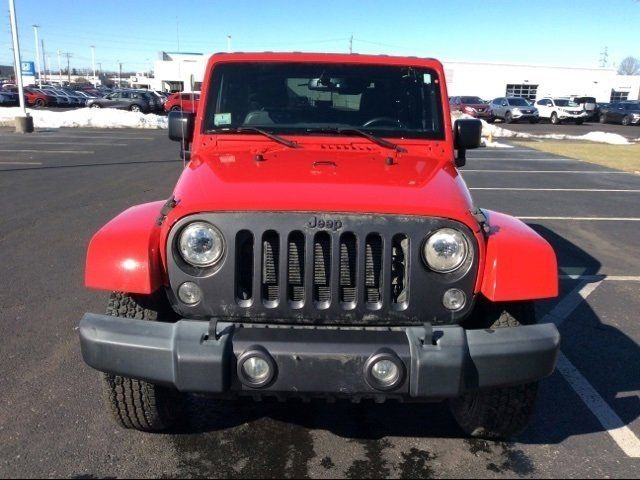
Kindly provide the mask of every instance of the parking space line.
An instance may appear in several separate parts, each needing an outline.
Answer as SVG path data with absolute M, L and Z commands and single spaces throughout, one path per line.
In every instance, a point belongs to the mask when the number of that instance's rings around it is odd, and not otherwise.
M 97 142 L 81 142 L 76 145 L 85 146 L 120 146 L 124 147 L 129 145 L 125 143 L 113 143 L 105 142 L 101 143 Z M 62 142 L 42 141 L 38 139 L 34 141 L 32 140 L 28 142 L 29 146 L 44 145 L 65 145 L 69 146 L 70 142 Z
M 519 216 L 515 218 L 522 220 L 529 220 L 527 221 L 536 220 L 546 220 L 577 221 L 640 221 L 640 218 L 636 217 L 560 217 L 542 216 L 538 217 L 534 216 Z
M 534 191 L 551 192 L 555 191 L 564 192 L 585 192 L 618 193 L 640 193 L 640 189 L 596 189 L 574 188 L 537 188 L 515 187 L 471 187 L 470 190 L 479 190 L 502 191 Z
M 0 161 L 0 165 L 42 165 L 42 163 L 40 162 L 8 162 Z
M 45 150 L 23 149 L 0 149 L 0 153 L 33 153 L 44 154 L 53 153 L 57 154 L 61 153 L 66 154 L 94 154 L 94 151 L 82 150 Z
M 622 420 L 581 373 L 577 369 L 561 351 L 558 361 L 557 369 L 564 378 L 624 453 L 630 458 L 640 458 L 640 440 Z M 540 322 L 544 323 L 553 323 L 559 327 L 580 304 L 601 285 L 602 279 L 594 282 L 583 281 L 553 308 Z
M 581 275 L 563 274 L 558 277 L 563 280 L 573 280 L 592 281 L 596 281 L 600 280 L 605 281 L 613 281 L 626 282 L 624 281 L 640 282 L 640 276 L 630 276 L 608 275 Z
M 476 173 L 519 173 L 530 174 L 534 173 L 569 174 L 622 174 L 635 175 L 630 172 L 618 171 L 596 170 L 513 170 L 491 169 L 462 169 L 460 173 L 465 173 L 469 172 Z

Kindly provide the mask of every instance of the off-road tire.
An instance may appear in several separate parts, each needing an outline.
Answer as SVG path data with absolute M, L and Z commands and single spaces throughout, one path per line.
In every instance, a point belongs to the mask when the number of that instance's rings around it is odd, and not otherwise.
M 449 402 L 452 414 L 463 431 L 470 436 L 488 439 L 507 439 L 523 431 L 526 427 L 533 412 L 538 389 L 538 382 L 508 387 L 488 389 L 470 393 Z M 535 309 L 532 302 L 496 303 L 485 302 L 476 307 L 476 311 L 466 327 L 471 328 L 509 328 L 536 323 Z
M 175 389 L 155 385 L 144 381 L 111 374 L 102 374 L 103 390 L 107 405 L 116 423 L 125 428 L 148 432 L 157 432 L 169 430 L 175 427 L 184 417 L 184 396 Z M 106 313 L 110 315 L 149 321 L 175 321 L 175 314 L 171 309 L 166 300 L 159 296 L 135 296 L 124 293 L 114 292 L 110 297 Z

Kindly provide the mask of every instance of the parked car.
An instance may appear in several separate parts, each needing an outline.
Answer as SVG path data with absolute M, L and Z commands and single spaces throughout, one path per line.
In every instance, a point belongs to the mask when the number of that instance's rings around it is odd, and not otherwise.
M 29 106 L 43 107 L 53 106 L 57 103 L 55 97 L 39 89 L 31 87 L 26 87 L 24 90 L 26 99 Z
M 577 104 L 581 106 L 583 110 L 587 113 L 587 120 L 597 120 L 599 117 L 599 111 L 597 102 L 595 97 L 583 96 L 570 96 L 570 100 Z
M 60 107 L 70 107 L 71 103 L 69 97 L 50 87 L 48 88 L 43 88 L 42 91 L 51 96 L 55 98 L 55 106 Z
M 529 104 L 528 100 L 522 97 L 498 97 L 490 102 L 490 114 L 489 121 L 493 121 L 496 119 L 500 119 L 507 123 L 517 122 L 521 120 L 529 121 L 531 123 L 537 123 L 539 120 L 539 112 L 535 107 Z
M 452 414 L 466 434 L 494 439 L 511 437 L 524 429 L 533 412 L 539 381 L 553 373 L 559 353 L 560 336 L 554 323 L 536 324 L 535 301 L 558 296 L 557 260 L 551 244 L 518 218 L 475 207 L 468 189 L 456 170 L 465 164 L 465 150 L 479 147 L 482 124 L 478 119 L 457 119 L 452 134 L 441 119 L 450 117 L 443 64 L 432 59 L 334 54 L 214 54 L 205 73 L 210 88 L 202 94 L 199 114 L 169 112 L 168 133 L 194 159 L 181 174 L 171 198 L 129 208 L 101 228 L 89 242 L 85 272 L 85 286 L 112 292 L 105 314 L 85 313 L 78 329 L 85 363 L 100 371 L 109 412 L 121 426 L 149 432 L 185 428 L 182 408 L 189 393 L 207 394 L 231 401 L 246 395 L 261 398 L 391 399 L 426 402 L 448 399 Z
M 588 113 L 579 105 L 568 98 L 554 98 L 546 97 L 538 100 L 535 105 L 539 112 L 540 118 L 548 119 L 552 124 L 557 125 L 564 121 L 569 121 L 573 122 L 577 125 L 581 125 L 588 117 Z
M 491 115 L 489 105 L 480 98 L 475 96 L 455 96 L 450 99 L 451 111 L 459 111 L 474 117 L 479 118 L 488 119 Z
M 626 102 L 619 102 L 610 104 L 608 107 L 603 107 L 601 110 L 599 119 L 600 123 L 619 123 L 623 125 L 636 125 L 640 124 L 640 102 L 624 101 Z
M 145 97 L 148 101 L 150 106 L 150 112 L 161 112 L 163 108 L 164 99 L 153 91 L 147 90 L 131 90 L 138 93 Z
M 128 110 L 136 112 L 142 112 L 147 113 L 154 110 L 155 106 L 147 96 L 139 92 L 123 90 L 110 93 L 104 97 L 93 99 L 88 101 L 87 106 L 91 108 L 111 108 Z
M 19 95 L 14 93 L 7 90 L 3 90 L 5 91 L 0 91 L 0 106 L 4 107 L 19 106 Z
M 200 93 L 176 93 L 169 96 L 168 100 L 165 102 L 164 107 L 165 112 L 174 111 L 182 111 L 195 113 L 197 110 L 200 98 Z

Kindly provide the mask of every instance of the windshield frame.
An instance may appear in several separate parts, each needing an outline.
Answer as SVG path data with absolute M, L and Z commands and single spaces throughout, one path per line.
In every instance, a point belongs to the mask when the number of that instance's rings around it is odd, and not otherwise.
M 213 127 L 210 118 L 217 111 L 220 80 L 215 74 L 220 71 L 220 67 L 232 65 L 252 64 L 256 65 L 260 64 L 283 65 L 289 64 L 303 66 L 332 67 L 374 67 L 404 68 L 418 70 L 422 73 L 428 73 L 431 77 L 435 118 L 430 117 L 438 129 L 430 130 L 425 130 L 371 127 L 365 127 L 361 125 L 344 123 L 329 123 L 325 122 L 312 124 L 299 122 L 295 124 L 253 125 L 270 133 L 278 135 L 321 136 L 333 136 L 337 134 L 327 131 L 331 128 L 357 128 L 371 135 L 396 139 L 429 140 L 438 140 L 443 141 L 448 138 L 445 116 L 445 106 L 443 102 L 443 78 L 435 65 L 389 62 L 342 62 L 322 59 L 315 61 L 293 58 L 285 60 L 278 58 L 269 59 L 257 58 L 246 58 L 243 62 L 234 59 L 215 61 L 209 71 L 203 90 L 207 89 L 205 108 L 201 109 L 200 128 L 200 133 L 206 135 L 234 134 L 239 135 L 255 135 L 249 132 L 240 132 L 236 131 L 244 124 Z

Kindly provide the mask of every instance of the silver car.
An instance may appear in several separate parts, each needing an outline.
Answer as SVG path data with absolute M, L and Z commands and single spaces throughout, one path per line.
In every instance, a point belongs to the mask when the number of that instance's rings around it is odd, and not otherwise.
M 529 121 L 531 123 L 539 123 L 539 111 L 534 107 L 524 97 L 497 97 L 490 104 L 491 113 L 490 122 L 496 119 L 500 119 L 507 123 L 517 122 L 521 120 Z

